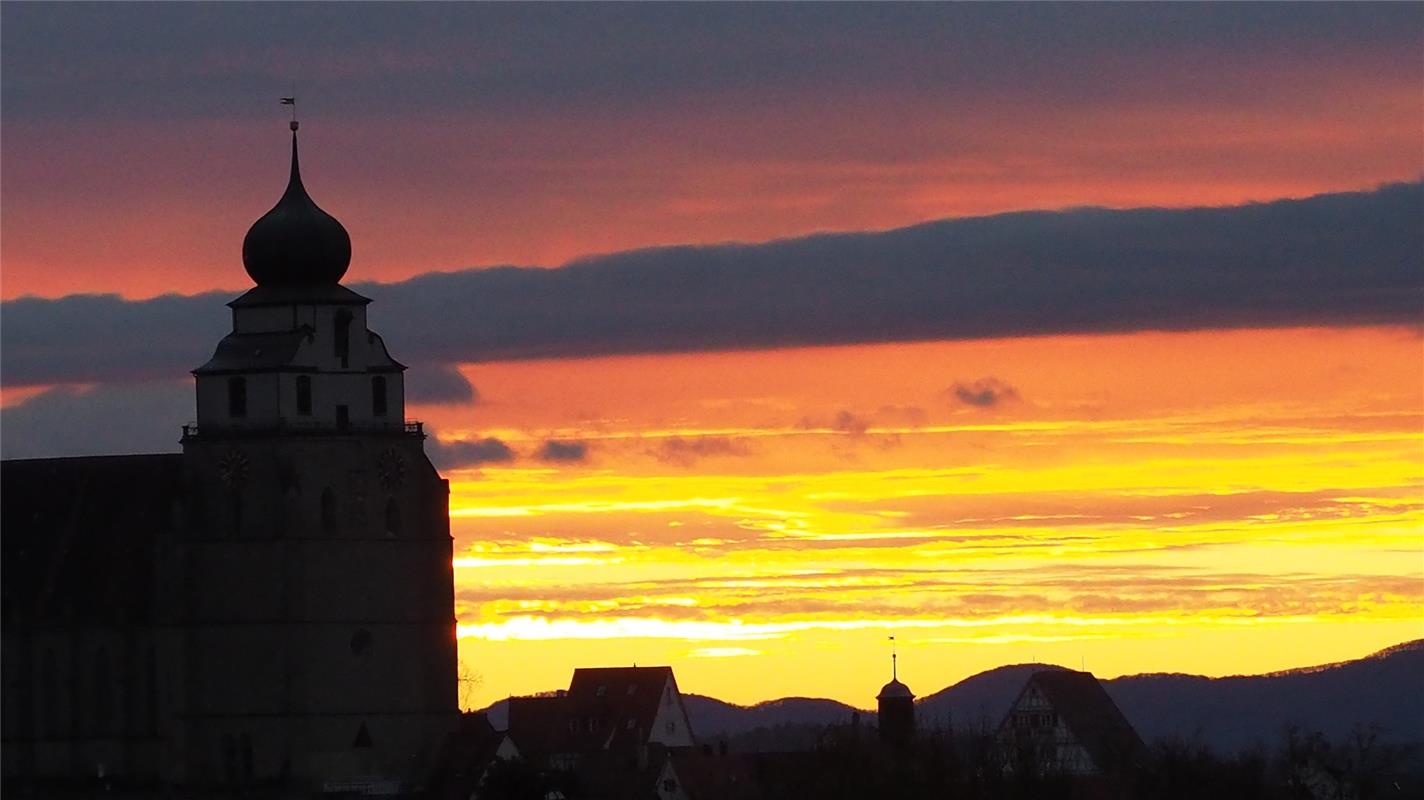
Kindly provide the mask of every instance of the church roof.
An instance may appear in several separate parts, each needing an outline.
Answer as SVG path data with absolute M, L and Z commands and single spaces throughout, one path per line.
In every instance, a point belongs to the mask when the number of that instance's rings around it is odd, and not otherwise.
M 253 224 L 245 236 L 242 248 L 243 263 L 250 277 L 260 286 L 305 287 L 323 287 L 337 284 L 349 266 L 351 255 L 350 236 L 340 222 L 316 205 L 307 192 L 300 176 L 295 123 L 293 123 L 291 167 L 288 186 L 277 204 Z
M 17 460 L 0 461 L 0 482 L 5 490 L 0 522 L 3 556 L 0 560 L 0 601 L 6 624 L 152 621 L 156 617 L 155 576 L 157 539 L 174 531 L 175 515 L 184 495 L 181 454 Z

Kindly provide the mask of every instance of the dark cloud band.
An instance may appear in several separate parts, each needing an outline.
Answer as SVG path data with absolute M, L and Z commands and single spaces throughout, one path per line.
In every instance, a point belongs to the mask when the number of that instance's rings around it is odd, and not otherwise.
M 375 300 L 372 322 L 405 362 L 446 364 L 529 358 L 1072 333 L 1297 325 L 1418 324 L 1424 316 L 1424 182 L 1225 208 L 1028 212 L 936 222 L 884 232 L 828 234 L 761 244 L 658 248 L 580 260 L 558 269 L 497 268 L 428 274 L 396 284 L 355 287 Z M 200 363 L 227 326 L 220 293 L 130 302 L 113 295 L 10 300 L 0 316 L 7 386 L 173 377 Z

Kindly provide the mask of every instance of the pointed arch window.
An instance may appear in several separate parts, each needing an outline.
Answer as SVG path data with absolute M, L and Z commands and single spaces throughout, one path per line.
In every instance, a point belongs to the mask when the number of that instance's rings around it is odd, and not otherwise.
M 233 418 L 245 418 L 247 414 L 247 387 L 245 377 L 235 376 L 229 378 L 227 383 L 229 416 Z
M 372 396 L 372 407 L 373 415 L 379 417 L 387 416 L 387 379 L 383 376 L 376 376 L 372 378 L 371 386 Z
M 298 415 L 303 416 L 310 416 L 312 413 L 312 384 L 310 376 L 304 375 L 299 375 L 296 380 L 296 406 Z

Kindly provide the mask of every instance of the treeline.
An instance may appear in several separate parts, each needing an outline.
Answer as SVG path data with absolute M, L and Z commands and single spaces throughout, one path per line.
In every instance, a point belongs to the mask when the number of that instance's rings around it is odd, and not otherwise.
M 752 779 L 737 792 L 737 800 L 808 797 L 830 800 L 1244 800 L 1365 800 L 1424 797 L 1424 773 L 1417 748 L 1390 743 L 1374 728 L 1360 727 L 1335 742 L 1316 732 L 1287 727 L 1273 746 L 1259 746 L 1229 755 L 1217 754 L 1201 742 L 1180 738 L 1158 741 L 1136 762 L 1103 776 L 1079 777 L 1043 773 L 1035 769 L 1031 758 L 1007 756 L 991 731 L 960 732 L 945 730 L 923 733 L 909 748 L 897 749 L 881 745 L 872 726 L 820 727 L 810 748 L 799 752 L 735 751 L 744 744 L 768 745 L 780 735 L 801 743 L 811 734 L 799 726 L 779 726 L 731 738 L 728 758 Z M 606 797 L 573 774 L 542 773 L 525 763 L 497 764 L 477 794 L 480 800 L 542 800 L 554 791 L 571 800 Z M 696 785 L 686 787 L 693 800 L 722 800 L 698 794 Z

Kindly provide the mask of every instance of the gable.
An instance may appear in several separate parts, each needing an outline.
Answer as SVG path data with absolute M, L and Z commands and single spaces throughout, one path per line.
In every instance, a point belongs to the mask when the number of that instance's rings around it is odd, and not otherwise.
M 673 677 L 669 675 L 659 694 L 658 707 L 648 734 L 648 741 L 662 744 L 669 747 L 690 747 L 696 745 L 688 716 Z

